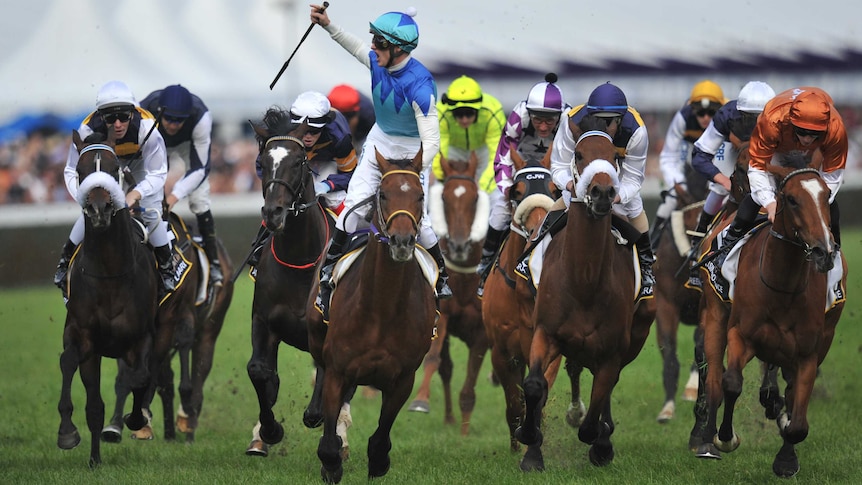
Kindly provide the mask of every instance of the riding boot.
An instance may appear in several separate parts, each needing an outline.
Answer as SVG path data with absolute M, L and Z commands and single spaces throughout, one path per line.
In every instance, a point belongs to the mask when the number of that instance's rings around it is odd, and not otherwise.
M 481 281 L 484 282 L 491 270 L 497 253 L 504 237 L 509 230 L 497 230 L 489 225 L 482 250 L 481 259 L 477 267 L 477 272 L 480 276 Z
M 445 262 L 439 243 L 426 250 L 438 264 L 439 274 L 436 284 L 436 291 L 438 299 L 447 299 L 453 296 L 451 289 L 448 284 L 448 279 L 449 277 L 445 266 Z
M 699 216 L 698 223 L 694 231 L 689 232 L 691 249 L 689 255 L 689 259 L 693 261 L 697 260 L 701 242 L 706 235 L 709 225 L 716 215 L 710 214 L 705 211 L 702 211 Z
M 332 278 L 335 265 L 344 253 L 344 247 L 348 239 L 348 234 L 335 227 L 332 239 L 319 274 L 319 289 L 315 305 L 319 308 L 323 315 L 324 321 L 329 321 L 329 307 L 331 295 L 334 286 L 332 282 Z
M 64 297 L 68 295 L 67 288 L 67 275 L 70 261 L 74 254 L 74 252 L 77 246 L 70 240 L 67 240 L 64 245 L 61 251 L 61 255 L 54 278 L 54 284 L 61 289 Z
M 247 261 L 249 266 L 256 267 L 259 263 L 261 255 L 263 250 L 264 244 L 268 238 L 269 231 L 265 225 L 261 224 L 257 235 L 252 243 L 253 250 Z
M 649 238 L 651 247 L 654 252 L 657 250 L 658 246 L 664 227 L 667 222 L 667 218 L 656 216 Z
M 174 275 L 174 268 L 171 248 L 169 244 L 154 248 L 154 256 L 156 257 L 162 282 L 162 287 L 166 293 L 175 290 Z
M 650 236 L 649 232 L 644 232 L 640 237 L 636 243 L 641 273 L 641 285 L 643 288 L 652 287 L 655 283 L 655 278 L 652 269 L 652 264 L 656 261 L 650 244 Z
M 204 246 L 204 250 L 210 262 L 210 283 L 214 286 L 222 286 L 224 279 L 218 255 L 218 244 L 215 232 L 214 221 L 210 210 L 204 213 L 196 215 L 200 233 L 203 239 Z

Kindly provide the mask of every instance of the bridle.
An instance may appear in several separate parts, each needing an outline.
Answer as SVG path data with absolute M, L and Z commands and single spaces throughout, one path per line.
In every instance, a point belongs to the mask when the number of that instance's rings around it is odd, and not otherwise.
M 113 177 L 115 175 L 102 170 L 102 152 L 108 152 L 116 160 L 118 169 L 117 173 L 115 177 L 120 187 L 122 187 L 123 179 L 123 173 L 120 168 L 119 160 L 113 147 L 109 145 L 100 143 L 94 143 L 81 149 L 79 153 L 79 164 L 80 162 L 80 157 L 89 152 L 95 152 L 92 161 L 95 166 L 95 171 L 84 177 L 84 179 L 96 173 L 104 173 Z M 118 207 L 119 204 L 115 203 L 115 199 L 112 197 L 109 203 L 112 217 L 123 207 Z M 84 208 L 84 213 L 88 215 L 92 215 L 88 210 L 88 206 Z M 83 181 L 82 179 L 79 183 Z
M 572 195 L 571 202 L 580 202 L 584 203 L 587 209 L 587 213 L 592 217 L 597 217 L 597 213 L 594 207 L 595 203 L 592 198 L 589 192 L 585 190 L 583 195 L 578 195 L 577 193 L 583 174 L 579 171 L 576 156 L 571 160 L 571 170 L 576 193 Z M 577 151 L 577 146 L 585 139 L 592 136 L 601 136 L 607 139 L 613 146 L 613 139 L 607 132 L 596 130 L 592 130 L 584 133 L 579 137 L 575 145 L 575 151 Z M 608 165 L 612 166 L 615 171 L 614 175 L 618 176 L 620 167 L 615 157 L 613 165 L 610 161 L 603 161 Z M 602 160 L 592 160 L 587 163 L 588 167 L 590 163 Z
M 805 254 L 806 260 L 810 261 L 813 249 L 799 237 L 798 232 L 794 228 L 794 234 L 793 238 L 788 237 L 775 231 L 772 225 L 769 230 L 769 235 L 778 239 L 800 247 Z M 783 213 L 786 206 L 785 195 L 783 189 L 789 179 L 797 175 L 808 173 L 812 173 L 819 176 L 820 174 L 818 170 L 811 168 L 803 168 L 791 172 L 782 180 L 778 186 L 778 192 L 782 201 L 781 208 L 776 212 L 775 217 L 777 217 Z
M 418 218 L 408 210 L 400 209 L 393 212 L 385 218 L 380 201 L 380 190 L 377 191 L 376 198 L 376 203 L 378 220 L 384 222 L 384 227 L 379 230 L 374 232 L 378 240 L 382 242 L 387 242 L 390 238 L 389 229 L 394 219 L 399 216 L 407 216 L 411 221 L 414 229 L 418 234 L 419 226 L 419 220 L 421 216 Z M 392 170 L 382 175 L 381 182 L 389 175 L 402 174 L 415 176 L 418 180 L 420 177 L 418 173 L 408 170 Z
M 309 208 L 317 204 L 316 198 L 312 201 L 306 202 L 302 202 L 302 197 L 311 174 L 311 171 L 305 151 L 305 144 L 298 138 L 287 135 L 269 137 L 264 144 L 264 151 L 271 142 L 280 141 L 289 141 L 299 145 L 303 158 L 299 163 L 302 170 L 302 174 L 293 186 L 280 178 L 273 177 L 265 183 L 262 189 L 264 193 L 273 185 L 282 185 L 294 198 L 290 206 L 286 208 L 287 214 L 295 217 L 301 215 Z

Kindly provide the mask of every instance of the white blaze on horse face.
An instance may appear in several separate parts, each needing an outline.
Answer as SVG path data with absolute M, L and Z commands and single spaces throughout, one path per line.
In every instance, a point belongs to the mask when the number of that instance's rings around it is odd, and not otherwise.
M 407 192 L 411 190 L 411 187 L 409 183 L 405 182 L 400 186 L 400 190 L 403 192 Z
M 811 195 L 817 209 L 819 213 L 822 213 L 822 209 L 820 206 L 820 201 L 819 197 L 823 190 L 823 185 L 816 180 L 806 180 L 801 183 L 803 188 Z M 822 231 L 823 230 L 827 240 L 829 239 L 830 229 L 821 218 Z
M 271 177 L 275 179 L 277 171 L 279 169 L 281 161 L 289 154 L 289 150 L 283 147 L 277 147 L 270 150 L 269 153 L 270 157 L 273 161 L 271 169 Z
M 453 192 L 455 196 L 459 198 L 465 194 L 466 192 L 466 188 L 462 186 L 458 186 Z

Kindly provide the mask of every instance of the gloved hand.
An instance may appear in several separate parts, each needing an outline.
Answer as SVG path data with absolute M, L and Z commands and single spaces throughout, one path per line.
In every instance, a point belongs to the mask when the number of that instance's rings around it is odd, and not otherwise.
M 325 194 L 331 191 L 331 187 L 330 184 L 324 181 L 322 181 L 314 184 L 315 191 L 315 195 L 318 196 Z

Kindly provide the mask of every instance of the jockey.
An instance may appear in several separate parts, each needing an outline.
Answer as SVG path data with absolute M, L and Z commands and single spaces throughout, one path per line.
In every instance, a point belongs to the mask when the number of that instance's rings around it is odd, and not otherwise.
M 154 128 L 156 121 L 151 113 L 139 107 L 129 87 L 121 81 L 110 81 L 100 88 L 96 97 L 96 111 L 87 116 L 78 128 L 78 132 L 83 140 L 94 133 L 106 134 L 112 129 L 116 139 L 115 150 L 121 164 L 128 170 L 124 185 L 128 185 L 130 178 L 135 185 L 122 188 L 126 194 L 126 203 L 129 208 L 137 204 L 144 210 L 141 216 L 149 232 L 149 240 L 159 265 L 163 289 L 167 291 L 174 291 L 174 270 L 167 224 L 162 218 L 162 204 L 164 197 L 164 186 L 167 173 L 167 160 L 165 144 L 161 134 Z M 66 277 L 70 261 L 78 244 L 84 239 L 85 223 L 82 213 L 73 226 L 68 240 L 64 246 L 53 282 L 67 294 Z M 70 146 L 64 173 L 67 190 L 76 199 L 79 183 L 77 169 L 79 154 L 74 144 Z
M 728 157 L 732 153 L 736 153 L 736 149 L 732 148 L 729 154 L 725 148 L 718 164 L 714 159 L 721 149 L 732 137 L 742 142 L 749 141 L 758 116 L 763 111 L 765 104 L 775 96 L 775 92 L 767 83 L 759 81 L 751 81 L 742 88 L 736 100 L 731 100 L 719 109 L 702 136 L 695 142 L 692 158 L 692 168 L 709 180 L 709 191 L 694 234 L 691 238 L 691 246 L 695 252 L 706 232 L 708 227 L 723 204 L 731 189 L 731 181 L 729 177 L 733 173 L 735 157 Z
M 633 228 L 626 230 L 632 234 L 623 234 L 626 239 L 634 240 L 638 253 L 643 288 L 652 287 L 655 282 L 652 270 L 654 258 L 649 239 L 649 225 L 640 192 L 645 175 L 645 168 L 648 145 L 647 129 L 638 111 L 629 106 L 625 95 L 621 89 L 609 82 L 595 88 L 590 95 L 586 104 L 571 109 L 567 114 L 567 123 L 563 123 L 554 140 L 551 158 L 551 169 L 553 180 L 560 189 L 568 191 L 562 198 L 562 204 L 558 200 L 547 216 L 545 224 L 550 224 L 555 218 L 551 213 L 560 211 L 569 203 L 571 195 L 575 192 L 571 168 L 576 142 L 583 132 L 579 125 L 586 117 L 599 118 L 604 122 L 605 130 L 611 136 L 620 158 L 620 187 L 614 201 L 614 212 L 626 218 Z
M 427 171 L 438 151 L 440 142 L 439 123 L 436 110 L 436 86 L 432 74 L 410 54 L 418 45 L 419 29 L 412 17 L 416 13 L 387 12 L 369 24 L 373 42 L 370 48 L 359 38 L 331 22 L 326 12 L 320 5 L 311 5 L 311 22 L 320 24 L 332 38 L 370 70 L 372 98 L 375 110 L 376 121 L 369 133 L 362 151 L 362 157 L 348 190 L 344 205 L 349 210 L 377 192 L 381 177 L 375 154 L 375 150 L 388 159 L 411 159 L 422 150 L 423 172 L 422 180 L 424 191 L 428 191 L 429 177 Z M 346 227 L 346 216 L 351 211 L 345 210 L 340 215 L 320 275 L 320 290 L 316 304 L 325 316 L 332 286 L 331 275 L 335 264 L 342 254 L 348 238 L 347 231 L 355 231 L 357 218 L 352 219 L 351 227 Z M 421 217 L 419 238 L 437 263 L 440 271 L 436 289 L 439 298 L 448 298 L 452 296 L 441 250 L 429 217 Z M 367 205 L 354 210 L 360 219 L 370 209 Z
M 545 81 L 535 84 L 531 89 L 526 100 L 519 102 L 509 114 L 503 134 L 500 138 L 494 160 L 495 179 L 499 195 L 492 196 L 488 230 L 477 270 L 482 280 L 486 279 L 492 267 L 496 253 L 509 229 L 511 222 L 511 214 L 506 199 L 506 194 L 513 183 L 514 167 L 510 152 L 515 149 L 528 164 L 538 165 L 552 145 L 563 112 L 571 108 L 564 100 L 563 93 L 557 84 L 557 75 L 549 72 L 545 77 Z
M 494 160 L 499 142 L 506 121 L 502 105 L 497 98 L 483 92 L 479 84 L 473 79 L 467 76 L 461 76 L 453 81 L 437 105 L 437 109 L 440 122 L 440 153 L 434 160 L 432 167 L 437 180 L 443 180 L 444 175 L 440 160 L 441 156 L 456 160 L 468 160 L 471 151 L 476 151 L 480 161 L 476 172 L 480 189 L 491 194 L 499 194 L 502 198 L 502 193 L 496 190 L 494 168 Z
M 780 93 L 767 103 L 752 132 L 749 150 L 750 158 L 748 174 L 752 192 L 742 200 L 719 251 L 719 266 L 723 261 L 724 248 L 731 248 L 754 226 L 757 213 L 761 207 L 765 208 L 770 222 L 774 221 L 776 207 L 775 182 L 765 169 L 770 163 L 804 169 L 811 162 L 815 152 L 820 152 L 823 158 L 819 170 L 831 193 L 829 199 L 830 204 L 831 230 L 836 243 L 840 245 L 839 209 L 835 198 L 843 180 L 848 151 L 848 138 L 842 118 L 834 106 L 831 97 L 824 91 L 815 87 L 798 87 Z
M 342 210 L 348 186 L 358 162 L 348 121 L 342 113 L 332 109 L 328 98 L 321 93 L 313 91 L 306 91 L 297 96 L 290 109 L 291 122 L 298 125 L 304 122 L 308 123 L 308 128 L 302 138 L 309 164 L 313 175 L 315 194 L 325 207 L 329 208 L 338 215 Z M 260 256 L 260 250 L 264 244 L 266 227 L 262 225 L 255 241 L 259 243 L 249 260 L 250 265 L 257 266 Z M 259 157 L 256 161 L 256 169 L 258 177 L 263 178 Z M 259 140 L 262 147 L 266 140 Z
M 224 278 L 218 254 L 218 248 L 214 220 L 211 212 L 210 187 L 209 179 L 212 125 L 212 116 L 207 107 L 199 97 L 189 92 L 187 88 L 177 84 L 153 92 L 141 101 L 141 106 L 157 116 L 158 130 L 165 142 L 169 164 L 180 163 L 186 167 L 186 171 L 182 178 L 175 183 L 166 199 L 169 212 L 177 202 L 187 197 L 190 210 L 196 217 L 205 252 L 211 264 L 210 273 L 210 283 L 215 286 L 222 286 Z
M 336 109 L 344 115 L 348 122 L 352 136 L 354 145 L 356 151 L 360 152 L 364 142 L 371 128 L 375 122 L 375 116 L 373 103 L 369 97 L 361 93 L 352 86 L 346 84 L 342 84 L 334 87 L 327 96 L 332 108 Z
M 663 148 L 659 157 L 666 192 L 658 208 L 651 235 L 651 244 L 655 251 L 664 225 L 677 205 L 677 195 L 674 188 L 677 183 L 687 189 L 685 167 L 691 151 L 691 146 L 704 133 L 716 112 L 727 102 L 719 85 L 709 80 L 703 80 L 694 86 L 686 103 L 673 117 L 667 131 Z

